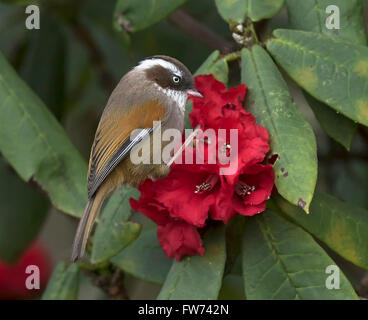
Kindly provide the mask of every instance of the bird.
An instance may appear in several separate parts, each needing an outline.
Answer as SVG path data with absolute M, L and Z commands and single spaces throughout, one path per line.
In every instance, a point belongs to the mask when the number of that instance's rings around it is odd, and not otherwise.
M 172 57 L 161 55 L 157 55 L 144 59 L 123 76 L 111 94 L 102 113 L 91 148 L 87 178 L 87 188 L 88 200 L 76 232 L 72 249 L 71 261 L 75 262 L 84 256 L 87 241 L 95 220 L 104 202 L 116 189 L 126 185 L 136 186 L 149 177 L 155 180 L 168 174 L 169 168 L 164 161 L 153 164 L 154 151 L 150 152 L 148 161 L 137 164 L 132 162 L 129 155 L 133 148 L 139 143 L 149 143 L 151 147 L 149 150 L 153 150 L 152 145 L 155 121 L 160 121 L 162 132 L 166 129 L 176 129 L 182 132 L 184 128 L 184 118 L 186 102 L 189 96 L 203 98 L 202 94 L 195 88 L 193 75 L 183 63 Z M 138 130 L 139 134 L 133 135 Z

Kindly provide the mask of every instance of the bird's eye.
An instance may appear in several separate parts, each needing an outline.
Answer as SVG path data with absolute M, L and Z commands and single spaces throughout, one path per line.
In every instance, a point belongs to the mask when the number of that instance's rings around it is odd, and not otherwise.
M 182 79 L 178 76 L 173 76 L 173 78 L 172 79 L 175 84 L 178 84 L 181 80 Z

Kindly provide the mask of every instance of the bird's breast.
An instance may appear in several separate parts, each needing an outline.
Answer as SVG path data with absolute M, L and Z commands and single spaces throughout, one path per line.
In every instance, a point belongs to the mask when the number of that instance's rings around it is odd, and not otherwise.
M 184 103 L 183 101 L 181 106 L 178 102 L 173 102 L 169 105 L 168 116 L 166 121 L 165 122 L 162 126 L 164 130 L 167 129 L 176 129 L 182 132 L 184 128 L 184 123 L 185 105 L 186 99 Z

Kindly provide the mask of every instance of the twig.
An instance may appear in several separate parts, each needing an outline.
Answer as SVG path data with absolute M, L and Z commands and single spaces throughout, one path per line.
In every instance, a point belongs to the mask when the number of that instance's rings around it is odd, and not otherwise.
M 235 61 L 239 59 L 240 59 L 241 55 L 240 51 L 234 51 L 236 52 L 232 52 L 221 57 L 225 60 L 225 61 L 229 63 L 230 62 Z
M 120 269 L 116 268 L 112 274 L 99 275 L 92 271 L 86 271 L 92 278 L 93 283 L 104 291 L 111 299 L 116 300 L 130 300 L 125 288 L 124 283 L 124 273 Z
M 234 48 L 234 44 L 226 39 L 218 35 L 211 30 L 209 28 L 198 21 L 183 10 L 180 9 L 173 12 L 168 18 L 169 21 L 204 44 L 211 49 L 215 50 L 217 49 L 224 53 L 228 53 Z
M 248 26 L 250 31 L 253 39 L 254 39 L 254 43 L 258 44 L 259 42 L 259 41 L 254 25 L 252 21 L 250 20 L 249 19 Z

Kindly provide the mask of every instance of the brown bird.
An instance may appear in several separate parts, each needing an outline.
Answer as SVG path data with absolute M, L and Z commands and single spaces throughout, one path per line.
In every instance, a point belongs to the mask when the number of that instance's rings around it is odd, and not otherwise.
M 131 160 L 129 155 L 133 147 L 140 143 L 150 144 L 150 150 L 152 150 L 152 134 L 155 129 L 153 125 L 153 121 L 161 121 L 161 130 L 172 128 L 182 131 L 184 126 L 184 112 L 187 99 L 190 95 L 201 97 L 201 94 L 195 89 L 193 75 L 182 63 L 172 57 L 164 56 L 153 56 L 142 61 L 126 74 L 122 78 L 112 93 L 102 114 L 95 136 L 90 155 L 88 175 L 88 202 L 78 227 L 75 237 L 72 252 L 72 262 L 83 256 L 87 241 L 95 219 L 105 199 L 115 190 L 124 184 L 136 186 L 148 177 L 157 178 L 166 175 L 169 170 L 165 162 L 153 165 L 154 151 L 150 151 L 148 160 L 140 164 L 134 164 Z M 141 129 L 138 134 L 130 136 L 135 129 Z M 162 148 L 164 146 L 161 139 Z

